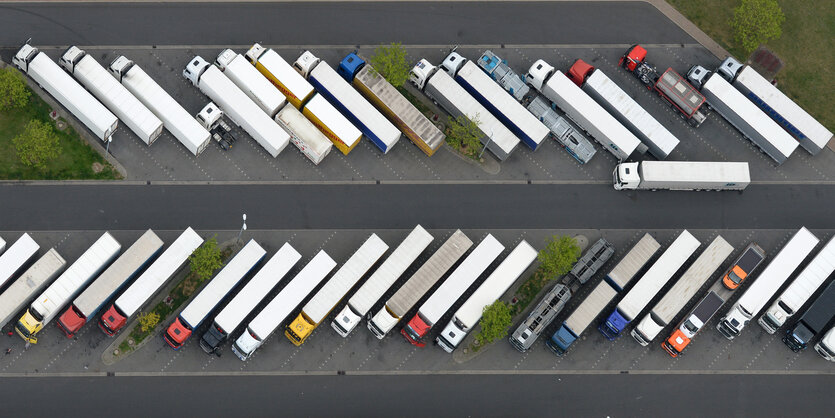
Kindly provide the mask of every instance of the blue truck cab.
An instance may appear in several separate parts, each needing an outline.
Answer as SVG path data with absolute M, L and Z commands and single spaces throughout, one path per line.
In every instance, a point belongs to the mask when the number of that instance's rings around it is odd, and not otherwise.
M 565 324 L 562 324 L 560 328 L 546 341 L 546 346 L 557 355 L 560 356 L 564 354 L 570 345 L 579 337 L 571 331 Z
M 617 338 L 622 330 L 631 322 L 623 316 L 619 309 L 616 308 L 614 312 L 607 317 L 607 319 L 598 326 L 598 330 L 610 341 Z
M 359 70 L 365 65 L 365 61 L 360 58 L 359 56 L 354 53 L 349 53 L 340 63 L 337 69 L 337 73 L 347 81 L 347 82 L 351 83 Z

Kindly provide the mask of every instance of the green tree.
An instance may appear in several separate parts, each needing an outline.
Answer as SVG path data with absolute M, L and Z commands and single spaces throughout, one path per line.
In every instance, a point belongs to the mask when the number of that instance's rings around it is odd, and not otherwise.
M 382 45 L 376 48 L 374 54 L 370 57 L 369 62 L 374 69 L 385 77 L 386 80 L 395 87 L 399 87 L 405 84 L 408 79 L 410 68 L 407 62 L 407 54 L 406 50 L 401 43 L 392 43 L 388 46 Z
M 447 142 L 452 146 L 460 150 L 465 151 L 469 155 L 473 157 L 477 157 L 482 147 L 480 139 L 483 135 L 479 127 L 479 120 L 477 116 L 471 117 L 465 115 L 461 115 L 456 118 L 449 117 L 448 122 L 448 132 L 446 138 Z
M 142 332 L 147 332 L 155 328 L 155 327 L 159 322 L 161 316 L 157 313 L 152 311 L 141 315 L 138 317 L 141 329 Z
M 17 71 L 9 67 L 4 69 L 0 69 L 0 110 L 7 110 L 15 108 L 21 108 L 27 105 L 31 92 L 27 87 L 22 75 Z
M 207 240 L 191 254 L 189 258 L 191 271 L 197 276 L 198 282 L 202 282 L 211 277 L 214 271 L 223 266 L 222 255 L 220 250 L 218 249 L 216 237 L 212 237 L 211 239 Z
M 47 164 L 58 157 L 61 151 L 58 137 L 50 124 L 37 120 L 31 120 L 25 127 L 23 132 L 11 140 L 22 163 L 42 170 L 46 168 Z
M 782 33 L 781 26 L 786 18 L 777 0 L 742 0 L 738 7 L 734 8 L 734 14 L 731 23 L 735 33 L 735 39 L 748 54 L 762 44 L 771 39 L 778 39 Z
M 549 280 L 567 273 L 580 256 L 581 251 L 574 238 L 565 235 L 561 236 L 553 236 L 548 240 L 546 240 L 546 246 L 538 253 L 538 259 L 540 263 L 540 268 Z
M 492 304 L 484 308 L 482 317 L 480 321 L 481 331 L 475 336 L 480 346 L 489 344 L 498 339 L 504 338 L 507 334 L 512 320 L 510 308 L 506 303 L 497 300 Z

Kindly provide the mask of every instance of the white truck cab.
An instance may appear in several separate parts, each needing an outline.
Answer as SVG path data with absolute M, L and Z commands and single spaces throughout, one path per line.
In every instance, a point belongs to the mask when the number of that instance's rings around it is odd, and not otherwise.
M 526 82 L 534 86 L 538 90 L 540 90 L 547 79 L 555 72 L 555 68 L 541 59 L 535 62 L 530 68 L 525 77 Z
M 222 118 L 223 114 L 222 110 L 215 104 L 213 102 L 209 102 L 196 116 L 197 121 L 205 128 L 208 130 L 214 129 L 220 119 Z
M 692 339 L 704 324 L 695 314 L 689 317 L 679 328 L 682 333 L 688 338 Z
M 64 53 L 61 57 L 58 62 L 61 67 L 71 74 L 73 73 L 75 65 L 85 56 L 87 55 L 85 51 L 82 50 L 76 46 L 70 46 Z
M 731 309 L 726 316 L 721 319 L 717 327 L 717 328 L 726 338 L 730 340 L 734 339 L 747 324 L 750 320 L 751 316 L 746 314 L 738 304 L 735 304 Z
M 821 339 L 815 346 L 815 350 L 825 359 L 832 362 L 835 362 L 835 326 L 833 326 Z
M 451 52 L 443 61 L 440 66 L 443 71 L 444 71 L 452 77 L 454 77 L 467 60 L 465 58 L 456 52 Z
M 458 346 L 467 334 L 468 331 L 464 325 L 455 317 L 444 329 L 439 335 L 436 340 L 439 346 L 448 353 L 452 353 L 457 346 Z
M 13 58 L 13 64 L 24 72 L 28 72 L 28 66 L 29 64 L 39 52 L 37 48 L 27 44 L 23 45 Z
M 639 162 L 633 162 L 629 163 L 622 163 L 617 165 L 613 173 L 614 181 L 614 190 L 633 190 L 638 188 L 641 180 L 638 170 L 639 168 Z
M 410 70 L 409 79 L 418 89 L 423 90 L 425 84 L 438 69 L 426 59 L 422 59 Z
M 206 61 L 200 56 L 195 56 L 189 63 L 183 71 L 183 76 L 191 82 L 194 86 L 198 86 L 200 77 L 202 74 L 211 64 Z
M 308 49 L 301 54 L 301 56 L 294 62 L 293 66 L 303 77 L 307 78 L 312 70 L 316 67 L 321 60 L 315 56 Z
M 350 333 L 350 331 L 354 329 L 361 320 L 361 316 L 355 314 L 349 305 L 346 305 L 331 324 L 333 329 L 342 337 L 347 337 Z
M 252 354 L 263 342 L 253 334 L 251 330 L 247 329 L 235 342 L 232 346 L 232 350 L 239 359 L 243 361 L 247 360 Z
M 382 340 L 389 331 L 395 326 L 399 319 L 391 314 L 385 306 L 370 320 L 368 321 L 367 326 L 370 331 L 374 334 L 376 338 Z
M 687 78 L 695 87 L 700 89 L 706 80 L 707 76 L 709 75 L 709 71 L 705 68 L 699 65 L 695 65 L 689 70 L 687 74 Z
M 109 70 L 110 72 L 120 83 L 127 72 L 135 65 L 133 61 L 124 56 L 120 56 L 110 63 Z
M 744 64 L 742 64 L 732 57 L 727 57 L 720 66 L 717 70 L 718 74 L 724 78 L 729 82 L 733 82 L 736 76 L 742 68 Z

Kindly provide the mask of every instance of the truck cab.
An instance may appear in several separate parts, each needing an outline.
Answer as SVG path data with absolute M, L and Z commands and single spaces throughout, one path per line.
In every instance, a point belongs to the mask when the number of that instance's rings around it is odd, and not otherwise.
M 613 340 L 617 338 L 622 330 L 627 326 L 630 321 L 625 318 L 617 307 L 614 312 L 602 323 L 598 327 L 599 331 L 609 340 Z
M 557 355 L 560 356 L 564 354 L 572 343 L 577 339 L 577 336 L 572 332 L 563 324 L 546 342 L 546 346 Z
M 28 72 L 28 66 L 31 61 L 38 55 L 39 51 L 38 49 L 28 44 L 24 44 L 20 49 L 15 55 L 12 60 L 14 65 L 24 72 Z
M 354 328 L 358 325 L 362 318 L 352 310 L 349 303 L 332 322 L 332 326 L 337 333 L 343 337 L 347 337 Z
M 125 325 L 127 318 L 121 313 L 114 303 L 102 316 L 99 321 L 99 326 L 108 336 L 113 336 Z
M 628 70 L 634 72 L 637 67 L 641 64 L 643 64 L 647 55 L 647 50 L 639 45 L 634 45 L 627 50 L 627 52 L 620 59 L 618 63 L 619 66 L 622 66 Z
M 225 49 L 218 54 L 215 61 L 217 65 L 220 69 L 225 71 L 226 67 L 238 56 L 232 49 Z
M 467 334 L 466 326 L 456 318 L 454 318 L 439 335 L 436 339 L 437 344 L 448 353 L 452 353 L 466 336 Z
M 368 329 L 380 340 L 384 338 L 387 332 L 391 330 L 395 326 L 399 319 L 390 312 L 388 308 L 384 306 L 372 319 L 367 322 Z
M 179 350 L 192 333 L 191 327 L 184 321 L 178 317 L 169 327 L 164 335 L 164 339 L 167 344 L 175 350 Z
M 663 330 L 664 326 L 660 326 L 653 318 L 654 314 L 651 313 L 645 316 L 642 320 L 631 332 L 632 337 L 642 346 L 647 346 L 652 339 L 648 335 L 656 336 Z
M 204 71 L 208 69 L 211 64 L 206 61 L 200 56 L 195 56 L 189 63 L 183 71 L 183 76 L 187 79 L 196 87 L 198 86 L 200 77 Z
M 595 69 L 595 67 L 587 63 L 581 59 L 577 59 L 569 69 L 566 75 L 573 82 L 579 87 L 582 87 L 586 80 L 592 73 Z
M 750 276 L 765 259 L 765 252 L 755 243 L 751 243 L 724 274 L 722 280 L 724 286 L 730 290 L 734 290 L 738 288 L 746 278 Z
M 446 72 L 453 78 L 461 68 L 466 62 L 466 58 L 465 58 L 456 52 L 451 52 L 443 61 L 440 66 L 441 69 Z
M 717 73 L 727 80 L 729 82 L 733 82 L 733 81 L 740 70 L 742 69 L 743 65 L 734 58 L 729 56 L 723 61 L 717 70 Z
M 201 338 L 200 345 L 204 352 L 208 354 L 214 353 L 226 339 L 228 335 L 227 333 L 215 324 L 212 325 L 203 335 Z
M 320 59 L 315 56 L 309 50 L 305 50 L 301 55 L 293 64 L 293 66 L 303 77 L 307 78 L 320 61 Z
M 717 326 L 717 328 L 723 336 L 730 340 L 734 339 L 740 332 L 743 327 L 750 321 L 751 315 L 746 315 L 740 306 L 734 305 L 730 312 L 721 320 Z
M 808 342 L 814 338 L 815 333 L 810 329 L 801 321 L 796 324 L 795 327 L 787 331 L 786 335 L 781 340 L 794 352 L 798 352 L 806 348 Z
M 19 336 L 29 343 L 36 344 L 38 340 L 35 336 L 43 327 L 43 316 L 31 308 L 29 308 L 19 320 L 15 326 L 15 330 Z
M 676 357 L 681 354 L 685 347 L 689 344 L 690 340 L 684 333 L 681 329 L 677 329 L 663 344 L 662 342 L 662 348 L 672 357 Z
M 823 337 L 815 346 L 815 350 L 825 359 L 832 362 L 835 362 L 835 326 L 833 326 Z
M 232 350 L 239 359 L 243 361 L 247 360 L 252 354 L 262 343 L 261 339 L 259 338 L 248 328 L 235 342 L 232 347 Z
M 85 316 L 78 310 L 74 304 L 71 305 L 59 318 L 57 324 L 58 328 L 64 333 L 67 338 L 72 338 L 75 334 L 86 322 Z
M 110 63 L 109 71 L 117 80 L 121 82 L 123 77 L 125 76 L 130 69 L 134 66 L 134 62 L 130 60 L 124 56 L 120 56 Z
M 337 69 L 337 73 L 344 78 L 347 82 L 351 83 L 355 76 L 366 63 L 355 53 L 349 53 L 340 63 Z
M 420 347 L 426 346 L 422 339 L 428 332 L 431 327 L 424 318 L 422 318 L 419 312 L 409 321 L 409 323 L 401 329 L 401 335 L 411 344 Z
M 85 56 L 86 56 L 86 52 L 76 46 L 70 46 L 64 53 L 61 57 L 58 62 L 61 67 L 71 74 L 74 72 L 74 68 L 77 63 Z
M 687 74 L 687 79 L 697 88 L 701 88 L 706 81 L 710 73 L 707 69 L 699 65 L 694 65 L 696 66 L 691 67 Z
M 437 67 L 431 64 L 426 59 L 422 59 L 409 71 L 409 81 L 413 83 L 418 89 L 423 90 L 426 83 L 437 70 Z
M 526 82 L 534 86 L 538 90 L 540 90 L 547 79 L 555 72 L 555 68 L 541 59 L 535 62 L 530 68 L 525 77 Z
M 317 325 L 302 311 L 293 322 L 286 326 L 285 335 L 295 346 L 300 346 L 313 331 Z
M 258 43 L 255 43 L 244 55 L 248 62 L 254 65 L 258 62 L 259 58 L 268 50 Z
M 613 172 L 613 182 L 615 190 L 633 190 L 638 189 L 641 181 L 639 170 L 639 162 L 632 162 L 630 163 L 623 163 L 616 165 L 616 166 Z

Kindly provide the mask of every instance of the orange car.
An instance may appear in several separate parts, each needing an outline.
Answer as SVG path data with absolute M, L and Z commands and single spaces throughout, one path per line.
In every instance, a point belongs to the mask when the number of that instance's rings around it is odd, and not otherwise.
M 738 288 L 742 283 L 762 262 L 765 258 L 765 252 L 755 243 L 751 243 L 742 254 L 735 262 L 732 266 L 723 276 L 723 282 L 724 286 L 731 290 Z

